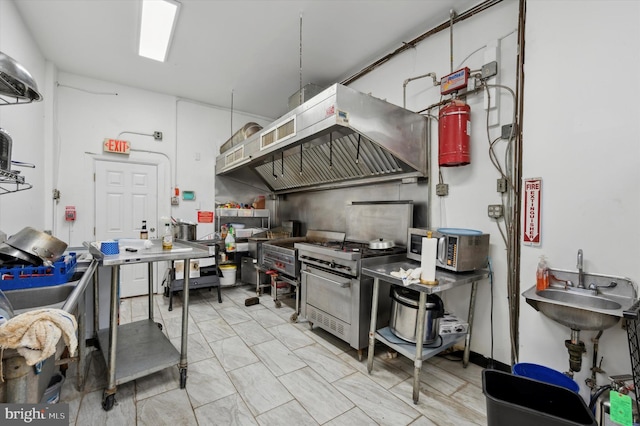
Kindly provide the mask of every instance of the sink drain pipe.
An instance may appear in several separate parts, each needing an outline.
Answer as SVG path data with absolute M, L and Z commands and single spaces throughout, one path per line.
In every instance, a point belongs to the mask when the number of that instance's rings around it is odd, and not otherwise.
M 573 372 L 578 372 L 581 370 L 582 358 L 582 354 L 586 352 L 585 344 L 579 338 L 579 330 L 571 329 L 571 337 L 569 340 L 565 340 L 565 345 L 569 353 L 569 362 L 570 368 L 569 375 L 573 377 Z
M 598 362 L 599 339 L 602 335 L 604 330 L 600 330 L 597 334 L 595 338 L 592 339 L 593 345 L 593 355 L 591 371 L 591 378 L 586 379 L 586 383 L 592 390 L 596 388 L 597 384 L 597 378 L 596 373 L 606 373 L 601 367 L 602 361 L 602 357 L 600 360 L 600 364 Z

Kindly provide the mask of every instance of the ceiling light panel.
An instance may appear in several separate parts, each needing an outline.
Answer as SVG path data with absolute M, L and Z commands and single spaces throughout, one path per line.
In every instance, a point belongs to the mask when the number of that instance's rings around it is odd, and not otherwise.
M 142 0 L 142 8 L 140 28 L 140 32 L 139 55 L 145 57 L 158 61 L 165 62 L 170 44 L 171 43 L 180 6 L 179 2 L 172 0 Z

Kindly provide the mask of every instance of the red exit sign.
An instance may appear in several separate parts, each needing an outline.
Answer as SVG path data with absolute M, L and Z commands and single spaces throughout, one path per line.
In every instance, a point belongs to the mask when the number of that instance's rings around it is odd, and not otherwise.
M 111 139 L 105 138 L 103 144 L 103 151 L 108 152 L 122 154 L 130 154 L 130 146 L 128 141 L 124 140 Z

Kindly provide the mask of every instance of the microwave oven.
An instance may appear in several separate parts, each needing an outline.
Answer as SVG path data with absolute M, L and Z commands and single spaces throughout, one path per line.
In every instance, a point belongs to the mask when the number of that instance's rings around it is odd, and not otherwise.
M 430 231 L 432 236 L 438 240 L 436 266 L 450 271 L 459 272 L 471 271 L 487 267 L 489 250 L 489 235 L 476 230 L 456 228 L 441 228 L 434 230 L 423 228 L 408 228 L 407 258 L 421 262 L 422 238 L 427 237 Z

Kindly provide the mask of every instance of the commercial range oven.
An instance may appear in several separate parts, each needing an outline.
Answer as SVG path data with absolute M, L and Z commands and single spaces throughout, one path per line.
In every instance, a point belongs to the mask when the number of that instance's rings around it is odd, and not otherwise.
M 362 349 L 368 345 L 368 329 L 370 322 L 372 291 L 372 278 L 363 276 L 360 271 L 362 259 L 373 259 L 385 262 L 387 257 L 396 254 L 402 254 L 407 250 L 402 245 L 387 249 L 369 249 L 368 243 L 346 242 L 339 244 L 324 244 L 303 242 L 295 244 L 301 264 L 301 313 L 313 326 L 317 326 L 333 334 L 357 350 L 360 358 L 362 357 Z M 379 324 L 386 324 L 388 320 L 390 302 L 387 307 L 379 309 Z
M 373 278 L 361 275 L 362 262 L 380 262 L 385 263 L 398 256 L 403 257 L 406 252 L 406 228 L 411 225 L 413 205 L 409 202 L 353 203 L 347 207 L 347 241 L 321 242 L 306 241 L 294 243 L 300 261 L 301 287 L 301 316 L 307 319 L 312 327 L 317 326 L 336 336 L 358 350 L 358 355 L 362 359 L 362 349 L 367 347 L 371 311 Z M 381 303 L 378 313 L 378 324 L 385 324 L 389 321 L 390 299 L 381 297 Z M 391 244 L 379 244 L 381 240 Z

